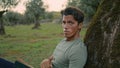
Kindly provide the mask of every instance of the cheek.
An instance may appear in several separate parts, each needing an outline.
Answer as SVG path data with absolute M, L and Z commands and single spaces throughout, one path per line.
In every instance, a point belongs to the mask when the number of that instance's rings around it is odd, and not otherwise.
M 76 27 L 71 27 L 70 30 L 71 33 L 76 33 L 78 30 L 78 28 Z

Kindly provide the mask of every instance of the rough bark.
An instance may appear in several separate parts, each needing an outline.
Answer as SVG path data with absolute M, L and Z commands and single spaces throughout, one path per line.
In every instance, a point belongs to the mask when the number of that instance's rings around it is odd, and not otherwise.
M 84 41 L 88 48 L 88 58 L 85 68 L 120 68 L 120 0 L 102 0 L 100 5 L 93 19 L 90 24 L 85 37 Z

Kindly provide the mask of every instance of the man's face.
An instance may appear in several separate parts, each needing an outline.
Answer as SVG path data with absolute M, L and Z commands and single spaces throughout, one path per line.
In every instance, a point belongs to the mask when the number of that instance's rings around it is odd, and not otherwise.
M 70 37 L 70 39 L 74 39 L 75 37 L 79 36 L 79 31 L 81 27 L 80 23 L 79 25 L 78 23 L 73 17 L 72 15 L 65 15 L 67 16 L 63 15 L 62 24 L 63 30 L 64 32 L 64 36 L 69 39 Z

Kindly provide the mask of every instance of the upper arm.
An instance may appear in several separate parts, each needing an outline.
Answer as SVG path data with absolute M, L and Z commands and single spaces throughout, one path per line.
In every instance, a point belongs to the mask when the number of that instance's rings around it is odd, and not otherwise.
M 87 56 L 87 51 L 86 46 L 77 46 L 73 48 L 72 48 L 69 55 L 69 68 L 83 68 L 86 62 Z

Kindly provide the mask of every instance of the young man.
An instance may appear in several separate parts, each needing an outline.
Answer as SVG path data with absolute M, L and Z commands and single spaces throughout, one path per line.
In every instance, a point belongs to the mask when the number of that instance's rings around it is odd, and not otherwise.
M 57 46 L 52 56 L 48 59 L 43 60 L 41 63 L 41 68 L 83 68 L 86 62 L 87 56 L 87 49 L 83 42 L 81 41 L 79 33 L 82 27 L 84 16 L 82 12 L 78 9 L 73 7 L 69 7 L 67 8 L 61 12 L 62 16 L 62 25 L 65 39 L 62 40 Z

